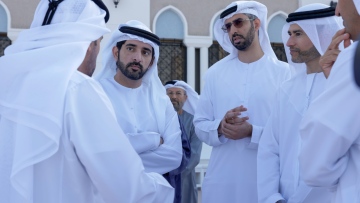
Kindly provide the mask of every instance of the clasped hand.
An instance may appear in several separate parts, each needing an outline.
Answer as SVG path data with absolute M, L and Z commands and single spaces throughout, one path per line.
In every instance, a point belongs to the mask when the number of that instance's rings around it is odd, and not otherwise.
M 218 132 L 219 136 L 224 135 L 226 138 L 236 140 L 251 136 L 252 130 L 252 125 L 246 121 L 250 118 L 247 116 L 240 116 L 248 109 L 242 106 L 240 106 L 235 108 L 228 111 L 225 115 L 220 124 L 218 128 Z

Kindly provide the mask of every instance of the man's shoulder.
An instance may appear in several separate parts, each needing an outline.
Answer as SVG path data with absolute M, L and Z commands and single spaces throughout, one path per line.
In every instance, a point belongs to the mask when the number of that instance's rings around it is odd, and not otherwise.
M 283 61 L 279 60 L 276 58 L 272 57 L 268 55 L 267 54 L 265 60 L 267 61 L 267 65 L 271 67 L 278 68 L 285 70 L 289 70 L 289 64 Z
M 75 71 L 71 76 L 68 86 L 68 90 L 72 90 L 76 89 L 81 86 L 83 87 L 85 86 L 89 86 L 87 87 L 96 89 L 100 87 L 100 84 L 92 78 L 78 71 Z
M 193 119 L 194 116 L 183 109 L 183 116 L 189 118 Z
M 221 70 L 229 64 L 227 63 L 234 61 L 232 60 L 237 60 L 237 57 L 235 56 L 229 55 L 224 58 L 218 61 L 211 66 L 210 67 L 206 73 L 207 74 L 215 74 L 219 71 L 223 71 Z

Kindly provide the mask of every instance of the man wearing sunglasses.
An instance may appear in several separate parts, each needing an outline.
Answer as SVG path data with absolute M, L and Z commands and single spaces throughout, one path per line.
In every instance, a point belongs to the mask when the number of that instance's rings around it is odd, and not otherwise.
M 296 74 L 289 80 L 283 83 L 276 95 L 276 101 L 270 117 L 265 128 L 259 145 L 258 154 L 258 184 L 259 202 L 264 203 L 274 203 L 278 201 L 311 203 L 316 202 L 330 202 L 330 191 L 320 188 L 313 188 L 306 185 L 300 176 L 298 156 L 301 146 L 299 130 L 301 119 L 311 103 L 322 93 L 325 87 L 326 80 L 319 62 L 320 58 L 327 49 L 331 42 L 334 34 L 343 27 L 340 22 L 339 17 L 335 16 L 335 8 L 319 3 L 305 5 L 289 15 L 283 28 L 282 35 L 283 41 L 287 47 L 286 52 L 289 63 L 289 65 L 295 68 Z
M 257 146 L 264 126 L 270 114 L 274 99 L 275 92 L 283 81 L 289 78 L 290 71 L 286 63 L 278 61 L 272 48 L 266 30 L 267 7 L 255 1 L 237 1 L 228 5 L 215 24 L 214 31 L 217 40 L 225 51 L 229 52 L 229 56 L 214 64 L 206 74 L 204 90 L 202 90 L 198 106 L 195 113 L 194 122 L 196 133 L 200 139 L 207 144 L 213 146 L 211 157 L 202 188 L 202 201 L 207 203 L 224 202 L 258 202 L 257 196 L 256 171 Z

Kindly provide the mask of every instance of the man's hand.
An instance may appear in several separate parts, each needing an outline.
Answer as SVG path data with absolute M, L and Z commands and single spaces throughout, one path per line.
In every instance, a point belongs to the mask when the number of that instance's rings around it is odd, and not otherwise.
M 218 131 L 219 136 L 222 135 L 230 139 L 234 139 L 235 140 L 240 139 L 251 136 L 252 130 L 252 125 L 247 122 L 249 118 L 246 116 L 242 117 L 238 117 L 242 114 L 241 113 L 246 111 L 247 110 L 244 106 L 240 106 L 230 110 L 226 113 L 219 126 Z
M 164 142 L 163 138 L 161 137 L 160 136 L 160 141 L 159 146 L 163 144 Z
M 320 57 L 319 63 L 321 67 L 326 78 L 329 76 L 333 65 L 335 62 L 338 56 L 341 51 L 339 49 L 339 44 L 344 41 L 344 48 L 346 48 L 351 45 L 350 36 L 348 33 L 345 33 L 345 28 L 340 30 L 334 35 L 334 36 L 327 50 L 324 54 L 324 55 Z

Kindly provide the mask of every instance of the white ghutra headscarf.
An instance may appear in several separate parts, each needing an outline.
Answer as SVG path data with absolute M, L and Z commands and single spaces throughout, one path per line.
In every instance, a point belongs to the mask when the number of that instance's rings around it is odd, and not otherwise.
M 103 57 L 102 65 L 103 64 L 102 70 L 97 73 L 93 76 L 99 81 L 103 79 L 109 78 L 113 78 L 116 73 L 116 62 L 113 56 L 112 49 L 118 42 L 126 40 L 137 40 L 142 42 L 148 44 L 154 48 L 154 56 L 155 58 L 152 65 L 148 70 L 142 79 L 142 83 L 149 87 L 148 91 L 150 92 L 152 105 L 154 109 L 158 127 L 160 134 L 164 133 L 165 127 L 165 113 L 164 106 L 168 101 L 169 99 L 165 92 L 165 89 L 160 80 L 158 76 L 158 70 L 157 66 L 159 55 L 159 45 L 150 40 L 135 34 L 132 34 L 121 32 L 120 29 L 125 26 L 146 31 L 152 33 L 150 29 L 140 22 L 135 20 L 131 20 L 124 24 L 120 24 L 118 28 L 112 32 L 112 35 L 107 44 L 102 51 Z
M 258 2 L 254 1 L 234 1 L 225 8 L 225 10 L 229 9 L 236 6 L 236 10 L 234 12 L 230 13 L 223 18 L 216 21 L 214 27 L 214 34 L 216 39 L 224 50 L 231 54 L 227 58 L 234 58 L 234 56 L 237 56 L 238 51 L 233 45 L 230 40 L 228 33 L 226 33 L 221 29 L 227 19 L 231 18 L 233 15 L 241 13 L 252 14 L 258 17 L 260 21 L 261 25 L 259 31 L 259 39 L 260 45 L 264 53 L 272 57 L 277 58 L 271 46 L 269 38 L 267 31 L 267 24 L 266 26 L 267 18 L 267 10 L 266 6 Z
M 360 16 L 360 0 L 353 0 L 354 3 L 358 13 Z
M 170 84 L 170 83 L 165 85 L 165 89 L 172 88 L 180 88 L 184 90 L 186 92 L 187 98 L 184 104 L 183 109 L 184 110 L 192 115 L 194 115 L 197 105 L 199 98 L 199 96 L 197 92 L 189 85 L 185 82 L 180 80 L 173 80 L 174 84 Z
M 65 0 L 59 4 L 50 24 L 42 26 L 49 4 L 49 0 L 41 0 L 36 10 L 30 29 L 21 32 L 17 40 L 5 50 L 5 55 L 0 58 L 0 126 L 4 129 L 1 125 L 1 120 L 11 121 L 12 125 L 8 128 L 17 130 L 6 135 L 1 135 L 1 141 L 8 140 L 13 140 L 14 149 L 10 149 L 13 153 L 11 176 L 11 182 L 16 190 L 27 199 L 31 199 L 32 191 L 32 169 L 34 165 L 48 158 L 58 151 L 60 138 L 63 128 L 63 112 L 66 93 L 69 81 L 72 75 L 78 68 L 83 61 L 90 43 L 110 31 L 106 28 L 104 19 L 106 12 L 98 7 L 92 0 Z M 13 136 L 11 139 L 6 136 Z
M 310 19 L 299 20 L 291 21 L 290 23 L 286 23 L 283 27 L 282 33 L 282 37 L 285 48 L 285 50 L 289 65 L 293 67 L 296 73 L 302 73 L 306 71 L 306 63 L 292 63 L 291 58 L 289 47 L 286 46 L 289 36 L 288 32 L 290 25 L 295 24 L 299 25 L 301 27 L 312 42 L 315 47 L 322 56 L 326 51 L 331 42 L 333 37 L 337 31 L 343 28 L 342 21 L 341 17 L 336 17 L 334 11 L 334 15 L 326 17 L 321 17 Z M 299 12 L 306 12 L 320 10 L 330 8 L 329 6 L 319 3 L 315 3 L 313 4 L 309 4 L 298 9 L 293 13 L 295 14 Z

